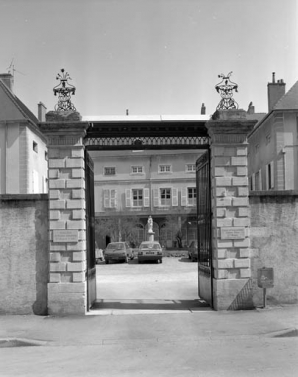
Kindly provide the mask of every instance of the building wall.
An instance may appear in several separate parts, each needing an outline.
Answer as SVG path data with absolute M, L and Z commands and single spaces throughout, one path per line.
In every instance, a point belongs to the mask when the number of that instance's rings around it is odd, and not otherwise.
M 274 111 L 249 137 L 249 156 L 248 171 L 250 182 L 250 188 L 252 191 L 267 190 L 298 190 L 298 173 L 296 168 L 298 155 L 297 116 L 297 112 L 293 111 Z M 268 176 L 268 165 L 271 165 L 272 184 L 269 187 Z
M 180 216 L 194 216 L 196 212 L 196 201 L 188 198 L 188 193 L 187 188 L 196 188 L 195 173 L 195 168 L 192 172 L 187 170 L 187 165 L 195 165 L 196 160 L 204 151 L 177 152 L 165 151 L 152 152 L 154 151 L 141 151 L 137 152 L 117 152 L 101 154 L 92 152 L 92 157 L 94 162 L 95 178 L 95 211 L 96 217 L 105 217 L 114 214 L 121 216 L 138 215 L 142 220 L 144 226 L 150 214 L 157 226 L 162 226 L 165 220 L 166 216 L 173 214 Z M 185 234 L 185 244 L 189 244 L 194 239 L 195 231 L 188 220 L 183 226 Z M 133 189 L 143 190 L 143 203 L 139 206 L 134 205 L 132 194 Z M 171 198 L 166 205 L 162 202 L 160 192 L 162 188 L 171 190 Z M 106 167 L 111 168 L 115 168 L 115 175 L 107 176 L 104 173 Z M 161 172 L 160 165 L 166 165 L 171 167 L 169 172 Z M 131 167 L 142 167 L 142 172 L 133 172 Z M 167 244 L 168 248 L 174 245 L 173 240 L 168 240 Z
M 272 267 L 274 270 L 274 288 L 267 289 L 267 300 L 269 304 L 286 304 L 298 302 L 298 251 L 297 247 L 298 233 L 298 192 L 285 192 L 259 192 L 250 194 L 251 230 L 251 259 L 254 296 L 254 302 L 256 306 L 262 306 L 263 294 L 263 290 L 257 286 L 257 269 L 264 267 Z
M 32 314 L 43 315 L 47 314 L 47 293 L 48 271 L 48 208 L 47 195 L 0 195 L 0 252 L 1 256 L 0 271 L 0 314 Z
M 0 122 L 0 194 L 8 194 L 47 193 L 47 176 L 46 143 L 45 139 L 38 130 L 33 128 L 26 122 Z

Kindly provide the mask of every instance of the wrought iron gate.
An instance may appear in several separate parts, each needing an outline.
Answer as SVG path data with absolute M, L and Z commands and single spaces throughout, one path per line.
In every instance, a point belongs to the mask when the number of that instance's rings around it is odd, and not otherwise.
M 85 153 L 85 187 L 86 209 L 86 236 L 87 258 L 87 277 L 86 275 L 87 283 L 87 309 L 88 311 L 96 299 L 96 270 L 95 247 L 95 227 L 94 204 L 94 166 L 93 161 L 86 150 Z
M 213 277 L 212 256 L 212 223 L 211 200 L 211 190 L 210 167 L 210 152 L 208 149 L 196 162 L 196 175 L 197 197 L 197 227 L 198 249 L 198 267 L 199 289 L 199 296 L 207 301 L 212 307 L 212 298 L 213 292 L 212 281 Z

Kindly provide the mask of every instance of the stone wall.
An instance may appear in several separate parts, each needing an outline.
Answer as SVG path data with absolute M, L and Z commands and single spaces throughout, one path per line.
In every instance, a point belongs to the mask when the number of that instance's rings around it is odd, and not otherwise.
M 298 302 L 298 198 L 298 191 L 277 191 L 273 192 L 252 192 L 249 197 L 251 217 L 251 263 L 253 287 L 253 298 L 255 306 L 262 306 L 263 298 L 263 290 L 257 286 L 257 269 L 264 267 L 272 267 L 274 270 L 274 288 L 267 289 L 267 301 L 268 305 L 289 304 Z
M 48 203 L 46 194 L 29 194 L 25 195 L 0 195 L 0 254 L 1 258 L 0 269 L 0 314 L 28 314 L 47 315 L 47 309 L 48 256 Z

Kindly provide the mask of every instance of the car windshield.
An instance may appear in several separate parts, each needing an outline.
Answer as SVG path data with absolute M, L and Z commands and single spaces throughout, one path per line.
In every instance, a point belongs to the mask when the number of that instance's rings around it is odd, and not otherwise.
M 146 248 L 153 249 L 160 249 L 160 245 L 157 243 L 147 243 L 145 244 L 141 244 L 141 249 L 148 249 Z
M 124 249 L 124 244 L 122 243 L 110 243 L 107 247 L 108 250 L 112 250 L 110 249 L 116 250 L 114 249 L 120 250 Z

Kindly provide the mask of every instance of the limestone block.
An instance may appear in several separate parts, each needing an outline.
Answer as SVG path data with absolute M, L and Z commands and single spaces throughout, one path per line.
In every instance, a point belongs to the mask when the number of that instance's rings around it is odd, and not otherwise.
M 214 162 L 215 166 L 230 166 L 231 164 L 231 157 L 223 156 L 221 157 L 216 157 L 214 158 Z
M 72 198 L 75 199 L 85 199 L 85 190 L 83 189 L 73 189 L 72 192 Z
M 240 217 L 244 217 L 249 215 L 249 209 L 246 207 L 239 207 L 237 213 L 238 216 Z
M 233 241 L 229 240 L 222 240 L 218 239 L 217 242 L 217 247 L 220 248 L 232 248 L 233 246 Z
M 49 193 L 49 198 L 52 199 L 60 199 L 60 191 L 58 190 L 51 190 L 50 188 Z
M 230 197 L 225 197 L 223 198 L 216 198 L 216 206 L 220 207 L 224 207 L 231 206 L 232 202 L 232 198 Z
M 225 218 L 223 219 L 217 219 L 217 227 L 228 227 L 232 226 L 233 220 L 232 218 Z
M 228 258 L 230 259 L 219 259 L 215 261 L 215 263 L 214 267 L 220 269 L 225 269 L 234 268 L 234 259 L 232 258 Z
M 84 178 L 85 175 L 85 171 L 82 169 L 72 169 L 72 178 Z
M 241 248 L 250 247 L 250 239 L 248 238 L 243 239 L 245 240 L 234 240 L 234 246 L 237 247 Z
M 58 243 L 50 242 L 50 251 L 65 251 L 66 249 L 66 244 L 64 243 Z
M 246 147 L 237 147 L 237 156 L 247 156 L 247 152 L 248 148 Z
M 50 179 L 49 182 L 49 188 L 52 189 L 64 189 L 65 187 L 65 179 Z
M 86 225 L 84 220 L 77 220 L 71 221 L 73 220 L 68 220 L 67 223 L 67 229 L 86 229 Z
M 51 179 L 55 179 L 59 178 L 59 169 L 49 169 L 48 172 L 48 177 Z
M 65 160 L 63 159 L 49 159 L 49 165 L 48 163 L 49 169 L 54 168 L 64 168 L 65 166 Z
M 240 248 L 239 250 L 239 254 L 240 258 L 249 258 L 250 256 L 250 249 L 248 248 Z
M 222 187 L 217 187 L 216 190 L 216 196 L 219 197 L 225 197 L 226 195 L 226 188 Z
M 57 229 L 65 229 L 65 221 L 60 221 L 62 220 L 58 221 L 56 220 L 55 222 L 54 220 L 49 222 L 50 229 L 54 230 Z
M 64 161 L 64 158 L 70 156 L 71 154 L 71 149 L 69 148 L 65 148 L 65 146 L 62 148 L 51 148 L 51 146 L 48 150 L 48 155 L 49 159 L 63 159 Z
M 248 168 L 243 166 L 237 166 L 236 171 L 237 176 L 247 176 L 248 174 Z
M 249 192 L 248 187 L 238 187 L 238 196 L 248 196 Z
M 245 258 L 241 259 L 235 259 L 234 262 L 234 267 L 237 268 L 250 268 L 250 259 L 248 258 Z
M 216 187 L 220 187 L 231 186 L 232 184 L 232 177 L 215 177 L 215 185 Z
M 86 217 L 86 215 L 85 210 L 73 210 L 72 213 L 72 217 L 74 220 L 79 219 L 85 219 Z
M 50 271 L 53 272 L 57 271 L 57 272 L 61 271 L 60 272 L 66 271 L 66 263 L 64 262 L 53 262 L 51 263 L 50 264 Z
M 80 158 L 69 158 L 67 159 L 66 160 L 66 167 L 69 168 L 84 168 L 84 159 Z
M 227 279 L 228 277 L 228 271 L 224 269 L 219 269 L 221 270 L 215 270 L 214 273 L 216 279 Z
M 77 158 L 81 158 L 84 159 L 84 149 L 81 147 L 77 147 L 79 148 L 73 148 L 71 151 L 71 157 Z
M 249 202 L 248 197 L 239 197 L 237 198 L 233 198 L 232 200 L 233 206 L 248 206 L 249 204 Z
M 246 177 L 232 177 L 232 185 L 235 186 L 248 186 L 248 178 Z
M 250 278 L 251 276 L 251 270 L 249 267 L 248 269 L 242 268 L 240 271 L 240 277 L 243 278 Z
M 66 208 L 69 209 L 80 209 L 85 208 L 85 200 L 81 199 L 70 199 L 66 201 Z
M 226 209 L 224 208 L 216 208 L 216 217 L 225 217 L 226 213 Z
M 61 281 L 61 277 L 60 273 L 50 273 L 49 276 L 49 281 L 52 283 L 60 283 Z
M 74 272 L 73 275 L 73 282 L 84 282 L 86 279 L 86 274 L 83 272 Z
M 231 157 L 231 165 L 236 166 L 247 166 L 248 162 L 247 157 Z
M 86 252 L 84 251 L 75 251 L 77 252 L 73 252 L 73 260 L 74 262 L 78 262 L 85 261 L 86 259 Z
M 234 218 L 233 221 L 233 226 L 240 227 L 245 227 L 250 225 L 250 219 L 248 218 Z
M 82 251 L 86 250 L 86 241 L 80 241 L 76 243 L 68 243 L 67 246 L 67 250 L 70 251 Z
M 62 283 L 60 284 L 56 284 L 48 285 L 48 290 L 51 295 L 59 294 L 78 293 L 85 293 L 87 288 L 85 283 L 75 283 L 77 284 L 71 283 Z
M 50 210 L 49 213 L 49 219 L 52 220 L 59 220 L 60 218 L 60 211 L 56 210 Z
M 72 262 L 68 262 L 67 265 L 67 271 L 71 272 L 74 271 L 78 271 L 82 272 L 86 270 L 86 264 L 83 260 L 83 262 L 75 262 L 77 263 Z
M 51 252 L 50 255 L 50 261 L 53 262 L 60 262 L 61 260 L 61 254 L 57 252 Z
M 84 189 L 85 187 L 85 180 L 81 178 L 82 179 L 71 179 L 66 181 L 66 187 L 69 188 L 80 188 Z

